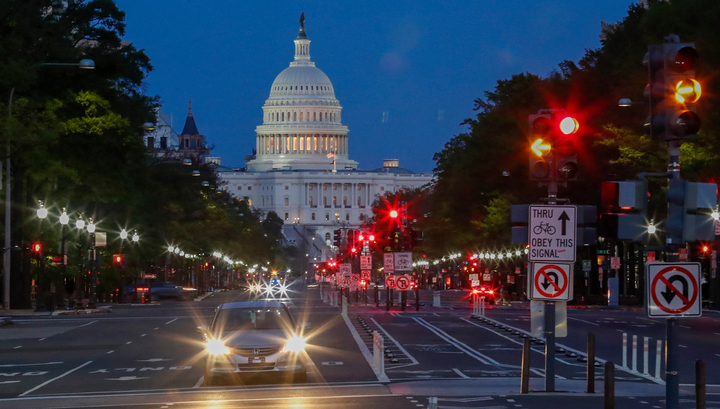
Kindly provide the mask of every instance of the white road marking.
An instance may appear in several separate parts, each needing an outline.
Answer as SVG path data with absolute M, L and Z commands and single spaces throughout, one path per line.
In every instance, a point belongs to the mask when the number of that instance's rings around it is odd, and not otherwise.
M 497 366 L 501 366 L 501 364 L 488 356 L 477 351 L 446 333 L 440 329 L 430 324 L 421 318 L 413 317 L 415 321 L 435 334 L 439 337 L 452 344 L 457 348 L 473 358 L 486 365 Z
M 681 328 L 690 329 L 691 327 L 683 325 L 679 325 Z
M 137 362 L 159 362 L 172 360 L 173 359 L 157 358 L 151 358 L 153 359 L 137 360 Z
M 74 368 L 58 376 L 40 384 L 31 389 L 28 390 L 17 396 L 22 397 L 27 395 L 51 383 L 68 375 L 73 372 L 86 366 L 94 361 L 90 360 L 85 363 Z
M 684 348 L 689 348 L 687 346 L 683 345 L 678 345 L 679 347 Z
M 177 320 L 179 318 L 175 318 L 165 323 L 165 325 L 167 325 Z
M 458 369 L 456 368 L 452 368 L 453 371 L 461 377 L 466 379 L 470 377 L 465 374 Z
M 372 354 L 369 350 L 350 320 L 345 314 L 342 317 L 357 344 L 362 354 L 368 363 L 372 368 L 374 359 Z M 389 381 L 389 378 L 384 374 L 381 376 L 377 376 L 378 381 L 385 382 Z
M 12 348 L 14 349 L 18 349 L 22 347 L 21 345 L 20 346 L 16 346 Z
M 718 332 L 714 333 L 716 335 L 720 335 L 720 333 L 716 333 Z
M 141 337 L 144 337 L 148 334 L 142 334 Z
M 202 375 L 193 387 L 194 388 L 199 388 L 205 380 L 203 375 Z
M 132 343 L 132 341 L 129 341 L 125 343 L 127 345 Z
M 121 381 L 130 381 L 135 380 L 148 379 L 148 377 L 127 376 L 126 376 L 121 376 L 123 377 L 115 378 L 106 378 L 106 380 Z
M 107 354 L 111 354 L 115 351 L 113 350 L 111 350 L 106 353 Z
M 582 322 L 596 326 L 600 326 L 601 325 L 593 322 L 580 319 L 568 316 L 567 318 L 570 319 Z
M 154 330 L 158 330 L 159 328 L 160 327 L 156 327 L 155 329 L 154 327 Z
M 401 352 L 405 355 L 412 361 L 411 365 L 415 365 L 420 364 L 413 356 L 409 354 L 407 350 L 388 333 L 373 317 L 371 320 L 385 336 L 395 344 Z M 405 366 L 410 366 L 408 365 L 402 365 Z
M 6 364 L 0 365 L 0 367 L 16 367 L 33 366 L 52 365 L 57 364 L 61 364 L 64 362 L 60 361 L 54 361 L 52 362 L 41 363 L 23 364 Z
M 19 383 L 21 381 L 19 380 L 14 380 L 10 381 L 6 381 L 0 382 L 0 386 L 2 384 Z
M 88 326 L 97 322 L 99 321 L 97 320 L 93 321 L 92 321 L 88 323 L 81 325 L 75 328 L 78 328 Z
M 328 366 L 341 366 L 345 364 L 341 361 L 328 361 L 326 362 L 322 362 L 321 365 Z
M 42 341 L 46 339 L 48 337 L 43 337 L 45 338 L 41 338 L 37 341 Z

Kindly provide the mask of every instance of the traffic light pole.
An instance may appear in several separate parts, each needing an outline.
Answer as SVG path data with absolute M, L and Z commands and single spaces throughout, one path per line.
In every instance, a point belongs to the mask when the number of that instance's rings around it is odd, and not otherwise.
M 546 392 L 555 392 L 555 338 L 555 302 L 549 301 L 544 301 L 544 334 L 546 339 L 545 352 L 545 388 Z M 558 185 L 556 179 L 556 175 L 553 171 L 553 180 L 548 183 L 548 204 L 553 205 L 557 204 Z
M 677 318 L 669 317 L 666 322 L 666 409 L 679 409 L 679 361 L 677 331 Z M 681 142 L 677 141 L 668 141 L 668 180 L 680 180 L 680 148 Z M 668 240 L 667 245 L 667 261 L 678 261 L 678 244 Z

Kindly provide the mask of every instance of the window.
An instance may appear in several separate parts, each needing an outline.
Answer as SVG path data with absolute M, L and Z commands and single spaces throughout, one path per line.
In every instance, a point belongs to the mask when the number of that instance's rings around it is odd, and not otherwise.
M 248 190 L 252 190 L 252 186 L 248 186 L 247 189 Z
M 344 185 L 343 188 L 343 190 L 347 190 L 348 186 L 346 185 Z
M 327 185 L 325 185 L 327 184 L 323 185 L 323 190 L 327 190 Z
M 289 206 L 289 199 L 290 198 L 286 197 L 284 199 L 284 204 L 285 206 Z
M 239 186 L 238 185 L 237 190 L 242 190 L 242 188 L 243 187 Z
M 325 239 L 327 244 L 330 245 L 330 233 L 326 233 L 325 235 Z
M 383 191 L 385 190 L 384 186 L 381 186 L 380 190 Z
M 337 184 L 336 184 L 334 185 L 333 186 L 333 190 L 337 190 Z
M 248 205 L 251 206 L 252 206 L 252 198 L 247 198 Z
M 323 206 L 327 206 L 327 198 L 325 195 L 323 198 Z
M 360 206 L 361 206 L 361 199 L 359 196 L 357 199 L 357 205 Z
M 312 206 L 313 206 L 313 198 L 311 195 L 309 198 L 309 205 Z
M 337 196 L 333 196 L 333 205 L 335 205 L 336 207 L 337 203 Z
M 286 213 L 284 215 L 284 220 L 287 221 L 289 220 L 289 215 L 290 214 Z
M 348 199 L 345 195 L 345 197 L 343 197 L 343 205 L 346 206 L 348 205 Z
M 340 221 L 340 213 L 335 213 L 335 217 L 336 221 Z
M 315 213 L 312 213 L 311 216 L 311 220 L 316 220 L 316 216 Z
M 300 122 L 303 122 L 303 112 L 300 112 Z
M 346 221 L 349 221 L 350 219 L 350 214 L 348 213 L 346 213 Z
M 289 186 L 286 185 L 285 188 L 285 190 L 289 190 Z
M 314 190 L 314 185 L 309 185 L 309 190 Z
M 325 218 L 326 221 L 329 221 L 329 215 L 330 214 L 326 213 Z M 329 234 L 328 235 L 329 237 Z

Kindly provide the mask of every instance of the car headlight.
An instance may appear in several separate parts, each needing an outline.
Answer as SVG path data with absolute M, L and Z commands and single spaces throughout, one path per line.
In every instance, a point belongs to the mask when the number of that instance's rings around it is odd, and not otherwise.
M 229 355 L 230 351 L 228 347 L 226 347 L 222 341 L 218 340 L 209 340 L 206 345 L 206 350 L 209 354 L 214 355 Z
M 282 352 L 303 352 L 306 345 L 305 341 L 302 337 L 298 336 L 294 336 L 288 340 L 283 348 Z

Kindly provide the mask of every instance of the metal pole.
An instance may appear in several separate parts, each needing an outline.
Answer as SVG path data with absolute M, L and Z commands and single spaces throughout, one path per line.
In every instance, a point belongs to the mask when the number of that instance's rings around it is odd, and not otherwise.
M 522 357 L 521 370 L 521 393 L 523 394 L 528 393 L 529 387 L 530 362 L 531 354 L 530 339 L 526 338 L 523 341 Z
M 11 204 L 12 199 L 11 192 L 11 162 L 10 158 L 11 154 L 10 133 L 7 131 L 6 162 L 5 221 L 4 259 L 3 276 L 3 305 L 4 309 L 10 309 L 10 288 L 11 282 L 10 278 L 11 270 Z M 9 120 L 12 115 L 12 105 L 15 88 L 13 87 L 10 92 L 8 107 L 8 130 L 9 128 Z
M 595 359 L 595 336 L 592 332 L 588 334 L 587 343 L 587 393 L 595 393 L 595 371 L 594 367 Z
M 379 287 L 380 286 L 376 285 L 374 287 L 374 295 L 376 306 L 376 308 L 379 308 Z
M 97 283 L 98 285 L 96 266 L 96 258 L 95 237 L 95 233 L 91 233 L 90 237 L 91 241 L 91 248 L 90 253 L 91 261 L 90 259 L 91 267 L 91 293 L 89 305 L 89 308 L 96 308 L 97 298 Z
M 633 372 L 637 372 L 637 335 L 633 335 L 632 338 L 632 370 Z
M 419 290 L 419 285 L 416 285 L 415 292 L 415 296 L 416 300 L 415 307 L 416 311 L 419 311 L 420 309 Z
M 610 362 L 606 362 L 604 369 L 604 409 L 614 409 L 615 405 L 615 399 L 614 376 L 614 365 Z
M 695 365 L 695 381 L 696 403 L 696 409 L 706 409 L 706 372 L 705 363 L 701 360 L 696 360 Z
M 662 340 L 657 340 L 656 343 L 656 349 L 655 370 L 655 378 L 657 379 L 661 379 L 661 371 L 662 349 Z
M 545 388 L 546 392 L 554 392 L 555 388 L 555 302 L 549 301 L 545 301 L 544 310 L 544 331 L 546 340 L 545 357 Z
M 649 369 L 649 337 L 644 337 L 643 342 L 643 375 L 649 375 L 648 371 Z
M 666 405 L 666 409 L 679 409 L 679 378 L 678 374 L 679 366 L 679 355 L 677 351 L 678 342 L 677 335 L 677 318 L 667 318 L 666 323 Z

